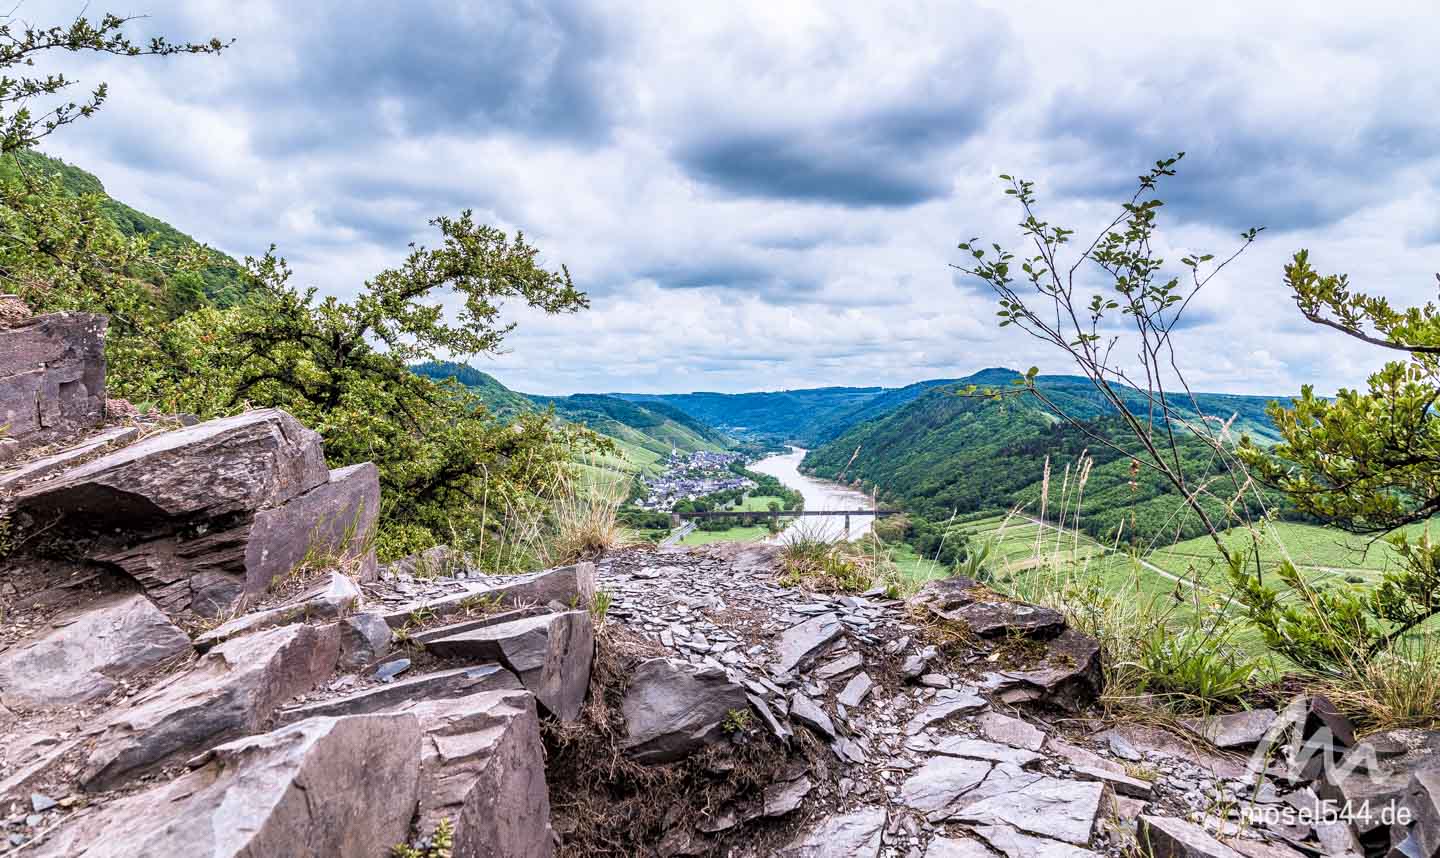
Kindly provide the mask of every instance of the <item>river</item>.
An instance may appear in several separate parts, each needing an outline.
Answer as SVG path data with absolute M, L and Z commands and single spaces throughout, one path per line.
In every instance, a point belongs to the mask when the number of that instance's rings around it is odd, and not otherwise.
M 800 491 L 803 496 L 806 510 L 855 510 L 872 508 L 871 499 L 866 495 L 837 483 L 819 480 L 801 473 L 798 468 L 807 450 L 791 447 L 789 453 L 771 456 L 748 466 L 749 470 L 774 476 L 788 487 Z M 796 532 L 804 532 L 823 536 L 831 541 L 845 538 L 844 519 L 838 516 L 810 517 L 798 517 L 776 538 L 783 539 Z M 851 516 L 849 538 L 856 538 L 870 532 L 873 516 Z

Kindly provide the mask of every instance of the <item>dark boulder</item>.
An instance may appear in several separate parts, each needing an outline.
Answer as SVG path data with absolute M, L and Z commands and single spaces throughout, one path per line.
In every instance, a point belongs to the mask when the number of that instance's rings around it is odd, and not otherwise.
M 627 734 L 623 747 L 628 755 L 642 763 L 663 763 L 678 760 L 722 738 L 722 723 L 731 712 L 748 711 L 750 705 L 744 688 L 728 679 L 723 670 L 694 668 L 686 663 L 663 658 L 654 658 L 641 663 L 634 671 L 622 702 Z

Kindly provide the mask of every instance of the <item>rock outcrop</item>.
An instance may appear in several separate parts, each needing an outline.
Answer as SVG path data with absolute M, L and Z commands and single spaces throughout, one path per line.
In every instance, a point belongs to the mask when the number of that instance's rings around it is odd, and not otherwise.
M 0 424 L 7 426 L 4 438 L 0 440 L 0 463 L 11 459 L 30 447 L 64 441 L 99 426 L 104 419 L 105 397 L 104 335 L 107 325 L 106 317 L 83 313 L 59 313 L 30 318 L 7 326 L 0 337 Z
M 180 761 L 220 741 L 258 730 L 280 703 L 313 688 L 333 671 L 338 657 L 338 636 L 335 628 L 293 625 L 240 637 L 217 646 L 190 669 L 180 673 L 113 715 L 96 739 L 81 780 L 87 789 L 108 789 L 137 773 L 167 761 Z
M 498 662 L 515 674 L 546 711 L 563 721 L 572 721 L 578 716 L 587 692 L 595 645 L 591 617 L 587 610 L 547 614 L 463 631 L 429 640 L 424 646 L 439 657 Z

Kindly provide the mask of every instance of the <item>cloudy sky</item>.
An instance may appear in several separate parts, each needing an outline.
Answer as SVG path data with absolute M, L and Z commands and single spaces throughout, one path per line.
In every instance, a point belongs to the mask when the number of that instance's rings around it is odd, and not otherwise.
M 1433 72 L 1440 18 L 1423 3 L 1248 2 L 775 2 L 249 2 L 114 0 L 113 12 L 149 16 L 134 31 L 237 40 L 222 57 L 69 62 L 82 82 L 109 81 L 113 96 L 100 116 L 53 139 L 45 149 L 98 174 L 112 194 L 238 257 L 278 245 L 304 283 L 344 297 L 404 255 L 407 243 L 433 240 L 426 219 L 471 208 L 481 220 L 528 235 L 552 268 L 565 263 L 594 305 L 581 315 L 548 318 L 520 310 L 505 353 L 472 362 L 525 392 L 747 390 L 835 385 L 897 385 L 997 366 L 1069 371 L 1061 356 L 995 321 L 993 296 L 951 269 L 957 241 L 976 235 L 1013 245 L 1017 218 L 995 176 L 1008 172 L 1035 179 L 1048 220 L 1085 232 L 1106 222 L 1146 164 L 1181 149 L 1188 153 L 1164 197 L 1162 248 L 1168 257 L 1231 249 L 1241 228 L 1267 226 L 1263 239 L 1198 299 L 1179 346 L 1197 389 L 1266 393 L 1357 384 L 1387 356 L 1304 323 L 1285 292 L 1280 269 L 1293 250 L 1307 246 L 1320 269 L 1350 272 L 1354 285 L 1412 303 L 1433 298 L 1440 248 L 1440 94 Z M 47 25 L 83 11 L 82 3 L 26 0 L 16 15 Z

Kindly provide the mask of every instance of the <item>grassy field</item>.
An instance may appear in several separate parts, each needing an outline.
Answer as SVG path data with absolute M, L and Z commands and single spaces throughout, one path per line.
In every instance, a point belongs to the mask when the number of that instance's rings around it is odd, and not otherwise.
M 761 541 L 770 535 L 768 528 L 762 525 L 736 527 L 721 531 L 711 531 L 695 530 L 678 542 L 679 545 L 700 545 L 725 541 Z
M 706 531 L 697 529 L 678 542 L 679 545 L 695 545 L 726 541 L 756 541 L 765 539 L 771 535 L 767 525 L 757 524 L 730 528 L 719 531 Z M 739 512 L 767 512 L 771 502 L 777 502 L 782 499 L 772 496 L 746 496 L 740 503 L 725 508 Z

